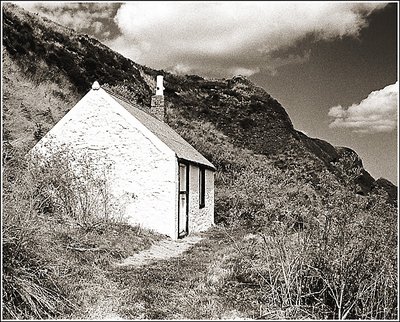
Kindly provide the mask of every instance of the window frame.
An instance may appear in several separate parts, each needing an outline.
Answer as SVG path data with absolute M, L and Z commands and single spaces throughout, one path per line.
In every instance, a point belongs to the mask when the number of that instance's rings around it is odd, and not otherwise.
M 206 200 L 205 191 L 206 186 L 205 181 L 205 168 L 199 167 L 199 208 L 201 209 L 205 207 L 205 198 Z

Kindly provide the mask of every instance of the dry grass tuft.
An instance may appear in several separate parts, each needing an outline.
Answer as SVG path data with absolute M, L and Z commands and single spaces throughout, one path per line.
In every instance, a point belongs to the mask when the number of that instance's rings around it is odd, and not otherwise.
M 111 292 L 117 293 L 119 287 L 110 280 L 108 274 L 113 262 L 150 247 L 152 243 L 163 237 L 143 229 L 125 224 L 118 218 L 102 214 L 78 213 L 77 208 L 82 212 L 82 207 L 76 207 L 74 195 L 68 193 L 68 188 L 74 183 L 65 179 L 74 180 L 73 173 L 67 174 L 68 168 L 61 166 L 61 162 L 50 164 L 46 162 L 46 172 L 16 154 L 5 163 L 4 179 L 3 212 L 3 319 L 51 319 L 59 317 L 83 317 L 92 315 L 93 308 Z M 93 185 L 98 180 L 87 173 L 86 179 Z M 60 204 L 60 190 L 65 202 Z M 90 205 L 90 195 L 86 194 L 87 200 Z M 67 210 L 75 209 L 74 215 Z

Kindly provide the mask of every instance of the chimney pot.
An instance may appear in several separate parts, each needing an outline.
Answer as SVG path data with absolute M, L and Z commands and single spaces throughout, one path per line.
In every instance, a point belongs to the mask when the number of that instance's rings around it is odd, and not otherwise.
M 164 89 L 163 84 L 163 76 L 158 74 L 157 78 L 156 95 L 153 95 L 151 99 L 151 105 L 150 110 L 151 114 L 164 123 L 165 115 L 164 97 L 163 92 Z
M 163 95 L 163 91 L 165 88 L 163 86 L 163 76 L 161 75 L 157 75 L 157 80 L 156 91 L 156 95 Z

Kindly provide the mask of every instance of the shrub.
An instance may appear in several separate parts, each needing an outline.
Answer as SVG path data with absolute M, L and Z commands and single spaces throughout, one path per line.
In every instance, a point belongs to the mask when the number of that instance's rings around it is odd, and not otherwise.
M 83 153 L 79 154 L 75 153 L 67 146 L 60 148 L 44 144 L 50 155 L 40 154 L 34 151 L 30 156 L 29 171 L 36 180 L 36 195 L 40 197 L 38 209 L 44 212 L 45 208 L 52 208 L 51 212 L 66 218 L 72 218 L 77 224 L 88 228 L 106 224 L 110 222 L 121 221 L 123 212 L 121 206 L 121 200 L 116 200 L 111 193 L 108 177 L 109 166 L 96 163 L 94 159 L 89 154 Z
M 42 225 L 37 207 L 39 199 L 36 193 L 36 187 L 29 172 L 25 161 L 12 159 L 5 165 L 4 180 L 3 211 L 3 243 L 2 247 L 3 265 L 3 318 L 21 319 L 50 318 L 69 311 L 73 306 L 66 298 L 62 289 L 61 290 L 53 272 L 45 269 L 46 265 L 46 259 L 38 254 L 37 249 Z
M 231 258 L 234 274 L 231 278 L 238 278 L 250 284 L 258 285 L 258 302 L 269 309 L 260 314 L 261 318 L 364 319 L 397 319 L 397 259 L 396 248 L 397 238 L 395 209 L 387 203 L 384 195 L 362 197 L 336 187 L 333 191 L 327 188 L 322 199 L 313 199 L 309 192 L 298 190 L 292 200 L 290 190 L 286 188 L 281 197 L 270 200 L 271 208 L 267 207 L 254 222 L 254 226 L 258 228 L 250 238 L 239 243 L 236 250 L 237 254 Z M 296 210 L 301 213 L 303 224 L 300 229 L 296 229 Z
M 326 200 L 334 199 L 336 203 L 328 203 L 325 207 L 323 226 L 317 231 L 320 235 L 312 234 L 316 241 L 309 255 L 313 258 L 311 269 L 324 287 L 324 297 L 329 300 L 333 318 L 343 319 L 347 318 L 358 319 L 397 319 L 396 287 L 397 283 L 396 226 L 396 220 L 395 209 L 388 204 L 384 196 L 374 195 L 367 198 L 359 197 L 347 192 L 338 190 L 332 193 Z
M 3 318 L 12 319 L 47 319 L 70 313 L 76 307 L 70 300 L 70 292 L 77 292 L 70 289 L 60 271 L 61 264 L 54 259 L 66 251 L 64 247 L 81 250 L 83 246 L 94 249 L 87 241 L 89 234 L 96 235 L 104 233 L 107 229 L 115 230 L 114 224 L 121 221 L 119 209 L 115 204 L 109 190 L 105 174 L 96 172 L 89 157 L 82 157 L 79 172 L 74 168 L 72 154 L 67 150 L 60 150 L 48 158 L 36 158 L 31 154 L 24 157 L 13 156 L 5 159 L 3 207 Z M 87 242 L 71 243 L 75 238 L 70 236 L 77 235 Z M 102 256 L 98 263 L 107 262 L 106 257 Z M 92 254 L 90 261 L 95 262 L 96 254 Z M 68 242 L 67 246 L 62 245 L 63 238 Z M 69 227 L 73 227 L 74 233 L 69 233 Z M 54 227 L 60 227 L 58 232 Z M 83 267 L 76 270 L 84 270 Z
M 35 129 L 33 133 L 34 138 L 36 141 L 37 142 L 44 136 L 46 132 L 44 128 L 43 129 L 43 124 L 38 122 L 38 123 L 35 124 Z
M 89 73 L 93 73 L 96 69 L 98 64 L 99 64 L 97 60 L 91 57 L 86 57 L 83 63 L 83 64 L 85 68 Z

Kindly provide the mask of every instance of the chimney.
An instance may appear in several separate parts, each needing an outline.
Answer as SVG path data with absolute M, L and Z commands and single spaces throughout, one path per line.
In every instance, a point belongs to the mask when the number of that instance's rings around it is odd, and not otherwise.
M 150 110 L 151 114 L 161 121 L 164 122 L 165 116 L 164 97 L 163 92 L 164 89 L 163 84 L 163 76 L 159 75 L 157 77 L 157 81 L 156 94 L 152 96 L 151 101 L 151 106 Z

